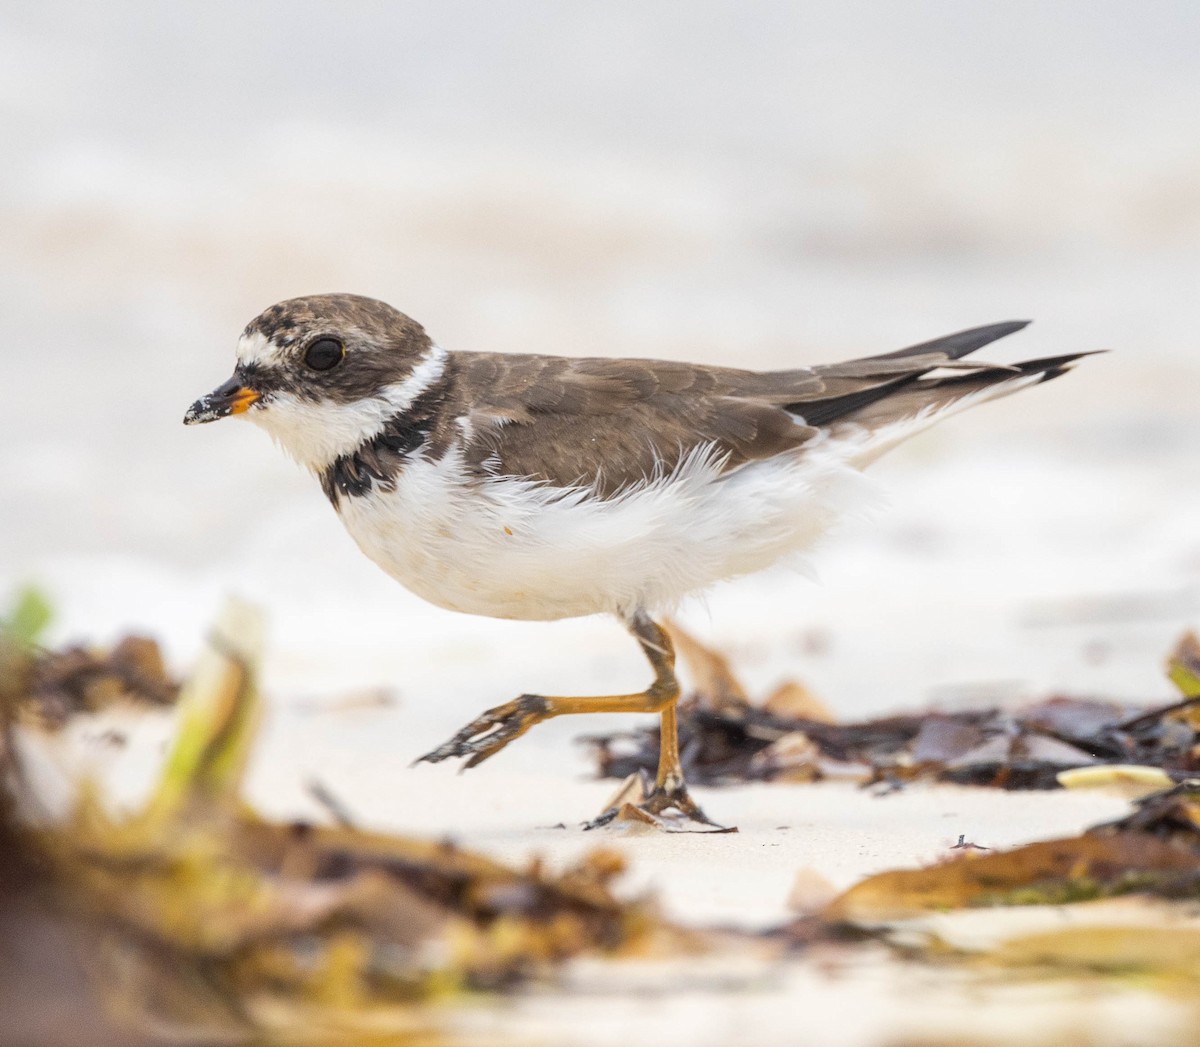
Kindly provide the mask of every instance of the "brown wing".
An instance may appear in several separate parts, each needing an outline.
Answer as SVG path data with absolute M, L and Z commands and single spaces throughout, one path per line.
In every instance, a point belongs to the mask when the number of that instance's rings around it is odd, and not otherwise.
M 730 468 L 799 446 L 817 432 L 780 406 L 746 391 L 763 377 L 752 373 L 660 361 L 459 354 L 460 370 L 455 384 L 459 415 L 471 420 L 467 462 L 482 474 L 525 476 L 557 486 L 592 486 L 604 497 L 670 470 L 697 447 L 711 446 Z M 819 381 L 807 371 L 789 382 L 796 391 Z
M 604 497 L 670 470 L 698 447 L 711 447 L 727 470 L 796 448 L 815 437 L 819 429 L 906 389 L 934 368 L 954 367 L 958 357 L 1024 325 L 1019 323 L 977 329 L 886 355 L 813 368 L 761 373 L 664 361 L 459 353 L 451 405 L 453 415 L 471 420 L 466 461 L 481 475 L 525 476 L 557 486 L 591 486 Z

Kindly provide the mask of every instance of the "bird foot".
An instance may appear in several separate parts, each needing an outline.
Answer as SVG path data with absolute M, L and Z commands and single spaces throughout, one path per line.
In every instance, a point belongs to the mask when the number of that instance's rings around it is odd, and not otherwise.
M 527 694 L 485 712 L 466 726 L 445 743 L 415 760 L 413 765 L 423 762 L 437 763 L 452 757 L 466 757 L 462 770 L 471 768 L 486 760 L 550 715 L 550 704 L 546 698 L 536 695 Z
M 603 813 L 582 827 L 587 830 L 609 827 L 651 827 L 668 832 L 715 833 L 733 833 L 739 830 L 735 827 L 727 827 L 712 821 L 689 795 L 684 785 L 660 786 L 653 784 L 643 770 L 627 778 L 621 788 Z

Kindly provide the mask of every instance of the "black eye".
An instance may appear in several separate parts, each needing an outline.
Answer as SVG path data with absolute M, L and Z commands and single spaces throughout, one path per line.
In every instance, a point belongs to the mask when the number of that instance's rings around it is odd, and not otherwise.
M 322 371 L 330 370 L 342 361 L 345 355 L 344 345 L 339 341 L 332 338 L 321 338 L 310 344 L 305 353 L 304 361 L 306 365 L 313 370 Z

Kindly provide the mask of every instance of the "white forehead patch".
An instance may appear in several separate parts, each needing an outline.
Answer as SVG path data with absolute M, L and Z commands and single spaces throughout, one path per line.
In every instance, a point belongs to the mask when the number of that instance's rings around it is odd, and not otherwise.
M 258 330 L 241 335 L 237 344 L 236 353 L 239 363 L 246 364 L 267 365 L 278 364 L 283 360 L 283 351 Z
M 261 407 L 253 408 L 243 416 L 267 431 L 289 456 L 311 471 L 318 474 L 340 457 L 351 453 L 363 443 L 379 434 L 389 420 L 407 410 L 444 372 L 447 356 L 446 351 L 434 345 L 421 358 L 412 372 L 402 381 L 383 387 L 376 395 L 346 405 L 328 401 L 309 402 L 290 393 L 280 392 L 271 394 Z

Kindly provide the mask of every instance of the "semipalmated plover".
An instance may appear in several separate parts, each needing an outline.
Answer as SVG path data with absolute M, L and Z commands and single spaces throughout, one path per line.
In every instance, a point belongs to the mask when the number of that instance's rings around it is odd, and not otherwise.
M 473 767 L 543 720 L 568 714 L 618 711 L 660 713 L 662 745 L 656 784 L 641 807 L 654 817 L 671 810 L 707 822 L 687 793 L 677 745 L 675 706 L 679 693 L 671 641 L 652 617 L 711 584 L 803 555 L 842 517 L 871 498 L 859 471 L 891 446 L 956 410 L 1058 377 L 1083 353 L 1002 365 L 963 361 L 967 354 L 1026 325 L 1021 321 L 983 326 L 902 350 L 846 362 L 765 373 L 668 361 L 446 351 L 431 340 L 419 323 L 380 301 L 344 293 L 293 298 L 268 308 L 242 331 L 233 377 L 187 410 L 188 425 L 239 414 L 259 425 L 316 478 L 358 547 L 386 572 L 429 602 L 452 610 L 501 618 L 548 620 L 606 612 L 620 619 L 637 640 L 655 672 L 653 684 L 639 693 L 600 697 L 523 696 L 486 712 L 421 760 L 463 757 Z

